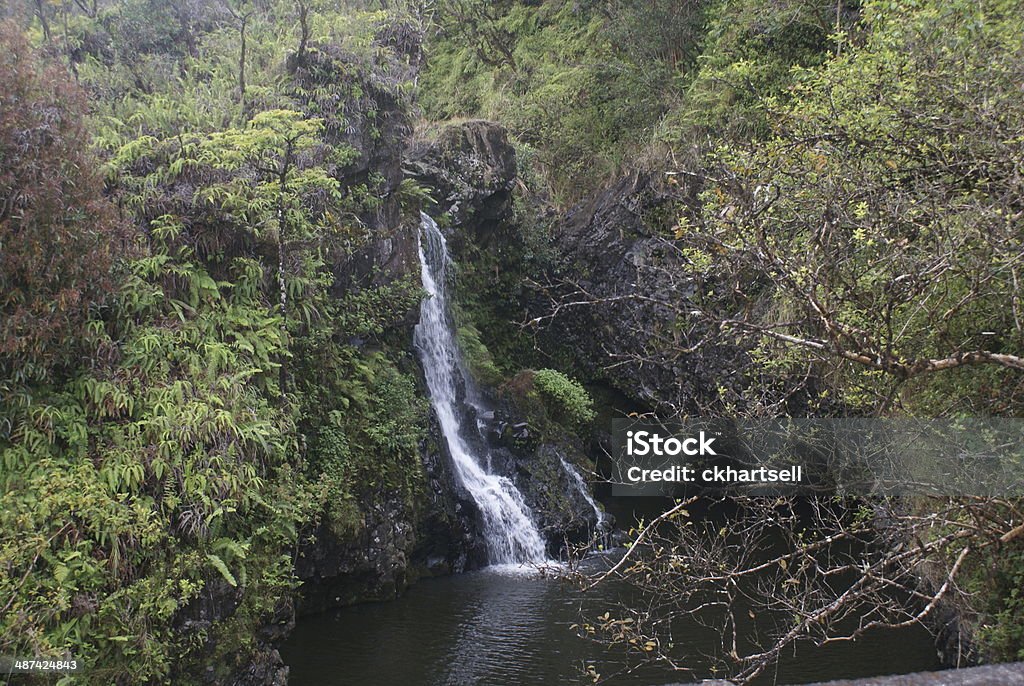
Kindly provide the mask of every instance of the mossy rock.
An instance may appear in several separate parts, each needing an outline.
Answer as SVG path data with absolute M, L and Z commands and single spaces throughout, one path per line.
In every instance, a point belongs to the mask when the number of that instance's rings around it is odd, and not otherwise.
M 456 337 L 468 370 L 473 379 L 478 385 L 488 387 L 496 387 L 504 380 L 504 376 L 496 364 L 491 352 L 481 340 L 481 335 L 479 330 L 470 323 L 457 328 Z
M 588 392 L 576 381 L 556 370 L 542 369 L 534 373 L 534 385 L 549 412 L 556 420 L 573 428 L 588 424 L 594 420 L 593 402 Z
M 549 438 L 563 434 L 566 430 L 577 432 L 591 422 L 596 417 L 589 393 L 576 381 L 555 370 L 543 369 L 539 370 L 524 370 L 505 383 L 500 390 L 501 395 L 515 415 L 522 417 L 540 436 Z

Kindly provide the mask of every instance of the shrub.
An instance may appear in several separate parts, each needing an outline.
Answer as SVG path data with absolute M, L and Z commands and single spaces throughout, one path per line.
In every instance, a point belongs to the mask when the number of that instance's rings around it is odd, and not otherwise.
M 541 369 L 534 374 L 534 386 L 540 393 L 549 411 L 557 418 L 566 420 L 578 425 L 589 423 L 595 418 L 595 413 L 592 407 L 593 402 L 586 390 L 576 381 L 555 370 L 549 369 Z

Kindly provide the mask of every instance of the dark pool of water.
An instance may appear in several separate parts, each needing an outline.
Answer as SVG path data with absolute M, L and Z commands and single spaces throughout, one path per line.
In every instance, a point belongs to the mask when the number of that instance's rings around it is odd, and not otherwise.
M 581 610 L 599 613 L 620 601 L 623 588 L 609 584 L 584 595 L 561 581 L 509 569 L 488 569 L 476 572 L 420 582 L 396 601 L 362 605 L 302 619 L 282 650 L 294 686 L 380 685 L 385 686 L 528 686 L 588 683 L 580 674 L 585 665 L 594 663 L 598 671 L 609 675 L 621 667 L 613 655 L 597 645 L 579 638 L 569 627 L 579 620 Z M 930 636 L 922 628 L 871 634 L 854 643 L 837 644 L 823 649 L 807 646 L 783 659 L 760 683 L 796 684 L 828 679 L 917 671 L 939 667 Z M 625 686 L 649 686 L 692 681 L 711 676 L 701 655 L 713 654 L 720 645 L 719 636 L 696 624 L 675 629 L 677 645 L 696 672 L 689 674 L 647 669 L 613 678 L 609 683 Z

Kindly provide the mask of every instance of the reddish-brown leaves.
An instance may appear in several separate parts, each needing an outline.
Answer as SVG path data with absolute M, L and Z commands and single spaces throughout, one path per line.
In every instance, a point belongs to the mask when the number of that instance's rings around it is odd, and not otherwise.
M 89 136 L 84 124 L 85 98 L 61 67 L 40 60 L 15 26 L 0 22 L 0 375 L 44 376 L 75 352 L 91 307 L 112 289 L 111 271 L 114 257 L 122 248 L 124 236 L 113 207 L 104 197 L 99 164 L 89 148 Z

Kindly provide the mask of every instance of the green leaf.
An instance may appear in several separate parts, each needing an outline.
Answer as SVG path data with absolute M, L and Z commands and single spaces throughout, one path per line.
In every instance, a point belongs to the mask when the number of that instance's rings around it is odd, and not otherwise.
M 237 587 L 237 582 L 235 578 L 231 573 L 226 564 L 219 556 L 212 554 L 207 554 L 207 558 L 227 582 L 233 587 Z

